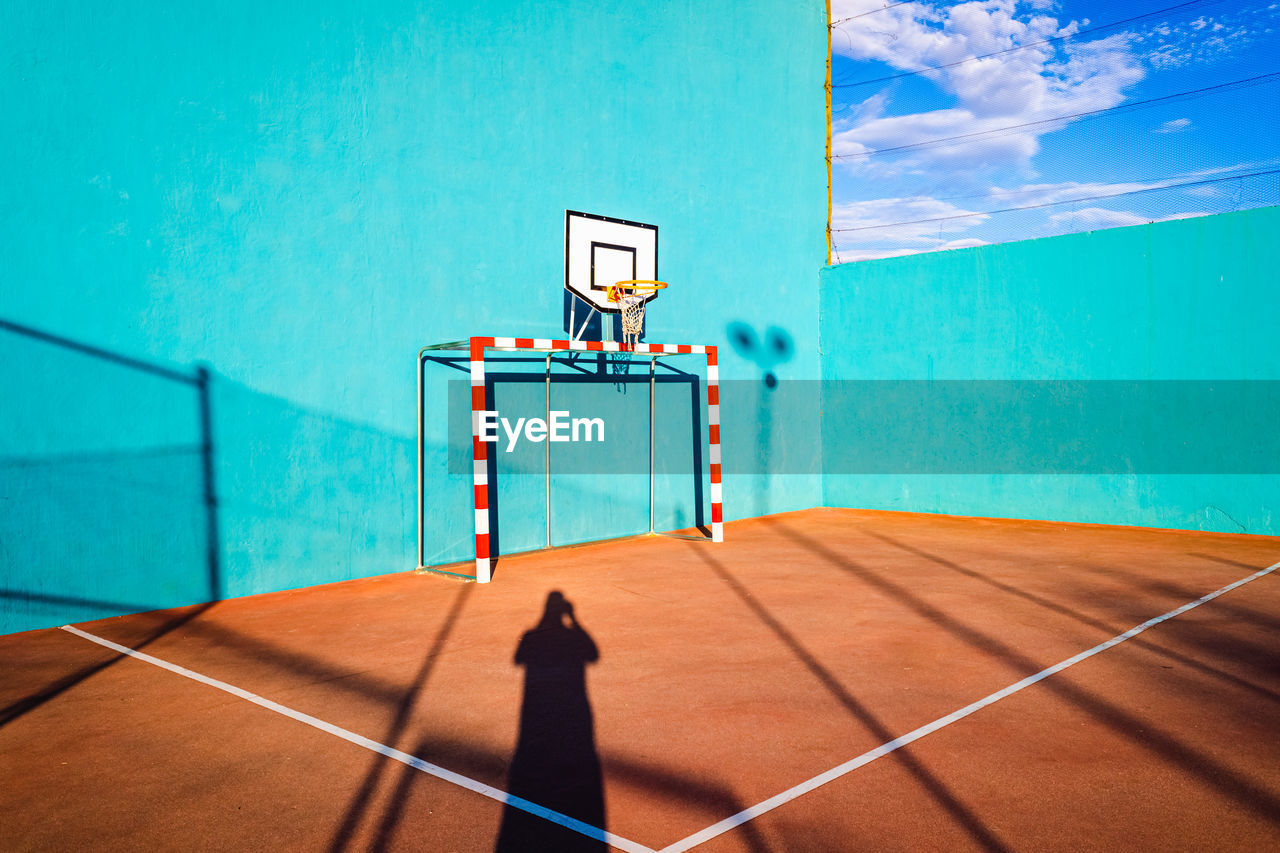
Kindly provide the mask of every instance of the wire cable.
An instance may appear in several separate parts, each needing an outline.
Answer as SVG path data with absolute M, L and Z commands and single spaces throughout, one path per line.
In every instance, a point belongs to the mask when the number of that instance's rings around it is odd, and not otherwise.
M 844 18 L 829 25 L 830 28 L 834 28 L 846 22 L 884 11 L 899 6 L 906 5 L 913 2 L 917 2 L 917 0 L 900 0 L 900 2 L 889 3 L 878 8 Z
M 969 201 L 977 199 L 999 199 L 1038 194 L 1042 194 L 1053 185 L 1016 190 L 1005 190 L 986 193 L 957 196 L 926 196 L 935 201 Z M 1219 168 L 1219 169 L 1205 169 L 1162 177 L 1138 179 L 1110 183 L 1126 183 L 1149 184 L 1165 181 L 1179 181 L 1185 179 L 1199 179 L 1215 171 L 1226 172 L 1230 169 Z M 1269 159 L 1264 161 L 1241 165 L 1233 168 L 1239 168 L 1244 165 L 1252 167 L 1267 166 L 1280 164 L 1280 159 Z M 1247 177 L 1254 173 L 1242 173 L 1221 176 L 1226 180 Z
M 1252 177 L 1280 174 L 1280 169 L 1275 169 L 1201 180 L 1167 184 L 1162 186 L 1048 202 L 1038 204 L 987 211 L 981 211 L 915 220 L 837 229 L 832 229 L 832 233 L 844 233 L 909 225 L 925 224 L 1026 210 L 1039 209 L 1060 205 L 1122 197 L 1171 189 L 1212 184 Z
M 885 82 L 935 71 L 948 69 L 971 62 L 1003 55 L 1047 44 L 1060 42 L 1086 34 L 1114 28 L 1148 18 L 1187 8 L 1218 3 L 1223 0 L 1188 0 L 1178 4 L 1118 21 L 1084 29 L 1068 34 L 1061 35 L 952 62 L 851 83 L 843 83 L 833 84 L 833 88 L 850 88 Z
M 1094 118 L 1109 114 L 1141 109 L 1183 99 L 1188 100 L 1225 91 L 1273 82 L 1280 80 L 1280 71 L 1265 74 L 1221 84 L 1140 101 L 1131 102 L 1110 107 L 979 131 L 867 151 L 833 155 L 833 159 L 851 159 L 953 143 L 964 144 L 1022 129 L 1060 122 Z

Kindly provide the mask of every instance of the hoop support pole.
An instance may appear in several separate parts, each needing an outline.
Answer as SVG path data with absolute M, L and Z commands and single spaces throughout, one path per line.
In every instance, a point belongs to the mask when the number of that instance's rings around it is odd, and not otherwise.
M 550 471 L 551 455 L 551 441 L 544 441 L 545 502 L 545 544 L 547 548 L 551 548 L 551 475 Z M 546 412 L 546 423 L 551 424 L 550 392 L 551 388 L 551 355 L 549 352 L 546 356 L 545 390 Z
M 416 424 L 417 430 L 417 517 L 418 536 L 417 541 L 417 567 L 421 568 L 424 564 L 425 548 L 424 499 L 424 454 L 423 450 L 424 432 L 424 412 L 423 389 L 424 359 L 425 349 L 419 351 L 416 364 L 417 404 Z

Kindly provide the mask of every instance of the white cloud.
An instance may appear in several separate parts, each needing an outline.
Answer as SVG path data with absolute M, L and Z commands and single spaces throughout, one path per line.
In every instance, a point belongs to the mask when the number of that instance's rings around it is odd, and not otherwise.
M 1186 193 L 1191 196 L 1203 198 L 1221 198 L 1224 194 L 1222 187 L 1214 184 L 1204 185 L 1186 188 Z
M 1052 228 L 1060 230 L 1079 231 L 1147 224 L 1209 215 L 1206 211 L 1187 211 L 1156 217 L 1097 207 L 1091 207 L 1075 211 L 1060 213 L 1049 217 L 1049 222 Z
M 974 238 L 962 238 L 957 240 L 935 241 L 929 245 L 923 245 L 886 248 L 884 247 L 836 246 L 837 263 L 843 263 L 924 253 L 976 247 L 990 244 L 985 240 Z
M 833 33 L 833 52 L 854 61 L 836 65 L 837 120 L 833 124 L 833 153 L 838 155 L 837 202 L 854 194 L 862 200 L 836 203 L 832 226 L 839 257 L 848 260 L 932 251 L 1077 230 L 1115 227 L 1201 214 L 1177 208 L 1207 205 L 1223 190 L 1217 185 L 1180 188 L 1133 197 L 1124 194 L 1166 188 L 1171 183 L 1235 173 L 1261 164 L 1239 164 L 1208 169 L 1163 181 L 1037 183 L 1035 168 L 1043 137 L 1072 123 L 1058 117 L 1118 107 L 1151 69 L 1209 61 L 1239 50 L 1251 36 L 1248 24 L 1280 10 L 1237 10 L 1195 19 L 1146 20 L 1127 33 L 1114 30 L 1037 44 L 1090 27 L 1090 21 L 1064 19 L 1055 0 L 925 0 L 886 7 L 887 0 L 833 0 L 832 20 L 839 22 Z M 1162 134 L 1192 131 L 1191 120 L 1177 117 L 1151 130 Z M 903 96 L 919 97 L 931 85 L 926 111 Z M 1029 208 L 1000 215 L 1002 208 Z M 1165 171 L 1156 163 L 1149 174 Z
M 1193 211 L 1185 211 L 1167 215 L 1151 221 L 1155 222 L 1164 222 L 1212 215 L 1213 211 L 1198 210 Z
M 1184 131 L 1190 128 L 1192 124 L 1191 120 L 1187 118 L 1179 118 L 1164 122 L 1160 127 L 1153 130 L 1154 133 L 1175 133 Z
M 921 2 L 885 8 L 876 0 L 835 0 L 832 19 L 836 21 L 880 7 L 881 11 L 842 23 L 832 50 L 855 60 L 877 60 L 906 72 L 953 63 L 954 67 L 924 72 L 925 76 L 957 100 L 953 107 L 905 115 L 886 115 L 888 99 L 878 102 L 876 113 L 860 113 L 837 122 L 833 139 L 837 154 L 862 153 L 956 135 L 976 133 L 1115 106 L 1124 101 L 1124 89 L 1138 82 L 1144 73 L 1131 49 L 1131 37 L 1122 34 L 1087 42 L 1035 43 L 1078 29 L 1076 21 L 1064 25 L 1048 14 L 1020 15 L 1016 0 L 984 0 L 947 6 Z M 870 159 L 898 160 L 899 170 L 926 167 L 966 168 L 1027 167 L 1039 148 L 1039 137 L 1064 125 L 1056 123 L 990 137 L 892 154 L 845 159 L 842 165 L 858 174 L 879 169 Z M 970 58 L 1021 46 L 1027 48 L 974 60 Z M 1037 11 L 1049 8 L 1050 4 L 1037 4 Z
M 1160 181 L 1132 182 L 1070 182 L 1027 184 L 1007 189 L 996 187 L 979 197 L 942 199 L 924 196 L 870 200 L 838 204 L 833 211 L 833 236 L 840 259 L 851 261 L 989 244 L 993 236 L 968 233 L 1000 226 L 999 213 L 986 213 L 955 203 L 969 201 L 988 211 L 1027 208 L 1021 215 L 1041 224 L 1036 234 L 1054 234 L 1142 224 L 1205 215 L 1203 210 L 1182 210 L 1168 214 L 1152 215 L 1094 205 L 1072 210 L 1053 211 L 1053 205 L 1115 198 L 1124 194 L 1169 188 L 1170 192 L 1205 197 L 1216 185 L 1180 188 L 1168 185 L 1256 168 L 1267 163 L 1251 163 L 1205 169 Z M 1033 236 L 1026 228 L 1019 236 Z
M 1166 22 L 1134 35 L 1135 43 L 1141 45 L 1152 68 L 1158 70 L 1181 67 L 1192 63 L 1211 64 L 1238 52 L 1255 41 L 1258 33 L 1270 32 L 1269 25 L 1274 22 L 1276 6 L 1266 8 L 1238 9 L 1226 11 L 1217 17 L 1201 16 L 1193 21 L 1177 24 Z
M 833 136 L 833 153 L 848 156 L 969 134 L 1000 130 L 1011 124 L 1007 118 L 992 117 L 982 118 L 965 109 L 945 109 L 905 116 L 874 117 L 837 129 Z M 912 162 L 926 159 L 936 163 L 1005 160 L 1025 160 L 1039 151 L 1038 134 L 1028 130 L 1024 132 L 1012 132 L 977 140 L 958 140 L 954 143 L 935 145 L 900 155 L 896 159 L 906 156 Z M 847 161 L 845 166 L 857 169 L 863 164 Z
M 1180 67 L 1188 63 L 1191 58 L 1191 53 L 1187 48 L 1181 45 L 1167 44 L 1148 52 L 1147 57 L 1148 62 L 1155 70 L 1161 70 Z
M 837 256 L 841 262 L 846 262 L 984 245 L 986 241 L 973 237 L 956 235 L 988 220 L 988 215 L 955 205 L 945 200 L 924 197 L 883 199 L 839 204 L 833 210 L 833 229 L 864 229 L 833 234 Z
M 834 259 L 836 264 L 903 256 L 921 253 L 925 251 L 930 251 L 934 249 L 903 248 L 872 250 L 857 248 L 844 248 L 834 247 Z
M 1191 181 L 1223 176 L 1227 173 L 1242 170 L 1248 166 L 1235 165 L 1200 170 L 1160 180 L 1120 182 L 1063 182 L 1047 184 L 1028 184 L 1012 189 L 993 188 L 989 194 L 987 206 L 995 208 L 1041 206 L 1078 200 L 1087 201 L 1102 197 L 1112 197 L 1123 194 L 1152 191 Z
M 942 235 L 963 231 L 990 218 L 985 214 L 959 207 L 947 201 L 925 197 L 910 198 L 892 198 L 850 202 L 836 205 L 833 210 L 832 227 L 834 231 L 845 231 L 838 237 L 844 242 L 872 242 L 877 244 L 906 242 L 921 245 L 933 246 L 942 239 Z
M 965 238 L 948 241 L 936 247 L 934 251 L 964 248 L 970 248 L 987 245 L 990 245 L 988 241 L 975 238 Z
M 1150 219 L 1128 212 L 1111 210 L 1099 207 L 1090 207 L 1077 210 L 1054 214 L 1049 217 L 1049 223 L 1054 229 L 1067 228 L 1073 230 L 1088 230 L 1126 226 L 1148 223 Z

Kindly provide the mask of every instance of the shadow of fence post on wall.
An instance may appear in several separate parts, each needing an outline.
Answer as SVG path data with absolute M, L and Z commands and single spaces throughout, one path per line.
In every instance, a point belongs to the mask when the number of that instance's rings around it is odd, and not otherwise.
M 598 649 L 590 636 L 577 622 L 571 602 L 559 591 L 549 592 L 539 624 L 521 636 L 514 662 L 526 670 L 518 742 L 509 772 L 507 792 L 598 828 L 605 829 L 605 806 L 600 762 L 595 745 L 593 716 L 586 688 L 586 667 L 599 659 Z M 500 853 L 606 851 L 607 844 L 510 806 L 505 809 L 495 849 Z
M 218 600 L 224 594 L 220 550 L 210 371 L 204 365 L 188 372 L 138 359 L 10 321 L 0 319 L 0 364 L 4 364 L 5 406 L 0 415 L 0 539 L 7 568 L 0 593 L 0 634 L 133 612 Z

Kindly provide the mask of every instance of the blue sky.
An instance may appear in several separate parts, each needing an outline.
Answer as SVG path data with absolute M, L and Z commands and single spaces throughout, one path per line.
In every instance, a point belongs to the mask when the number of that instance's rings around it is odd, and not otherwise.
M 1280 126 L 1280 3 L 1275 0 L 1135 0 L 1121 3 L 1092 0 L 981 0 L 977 2 L 865 0 L 832 0 L 833 263 L 1105 228 L 1280 203 Z

